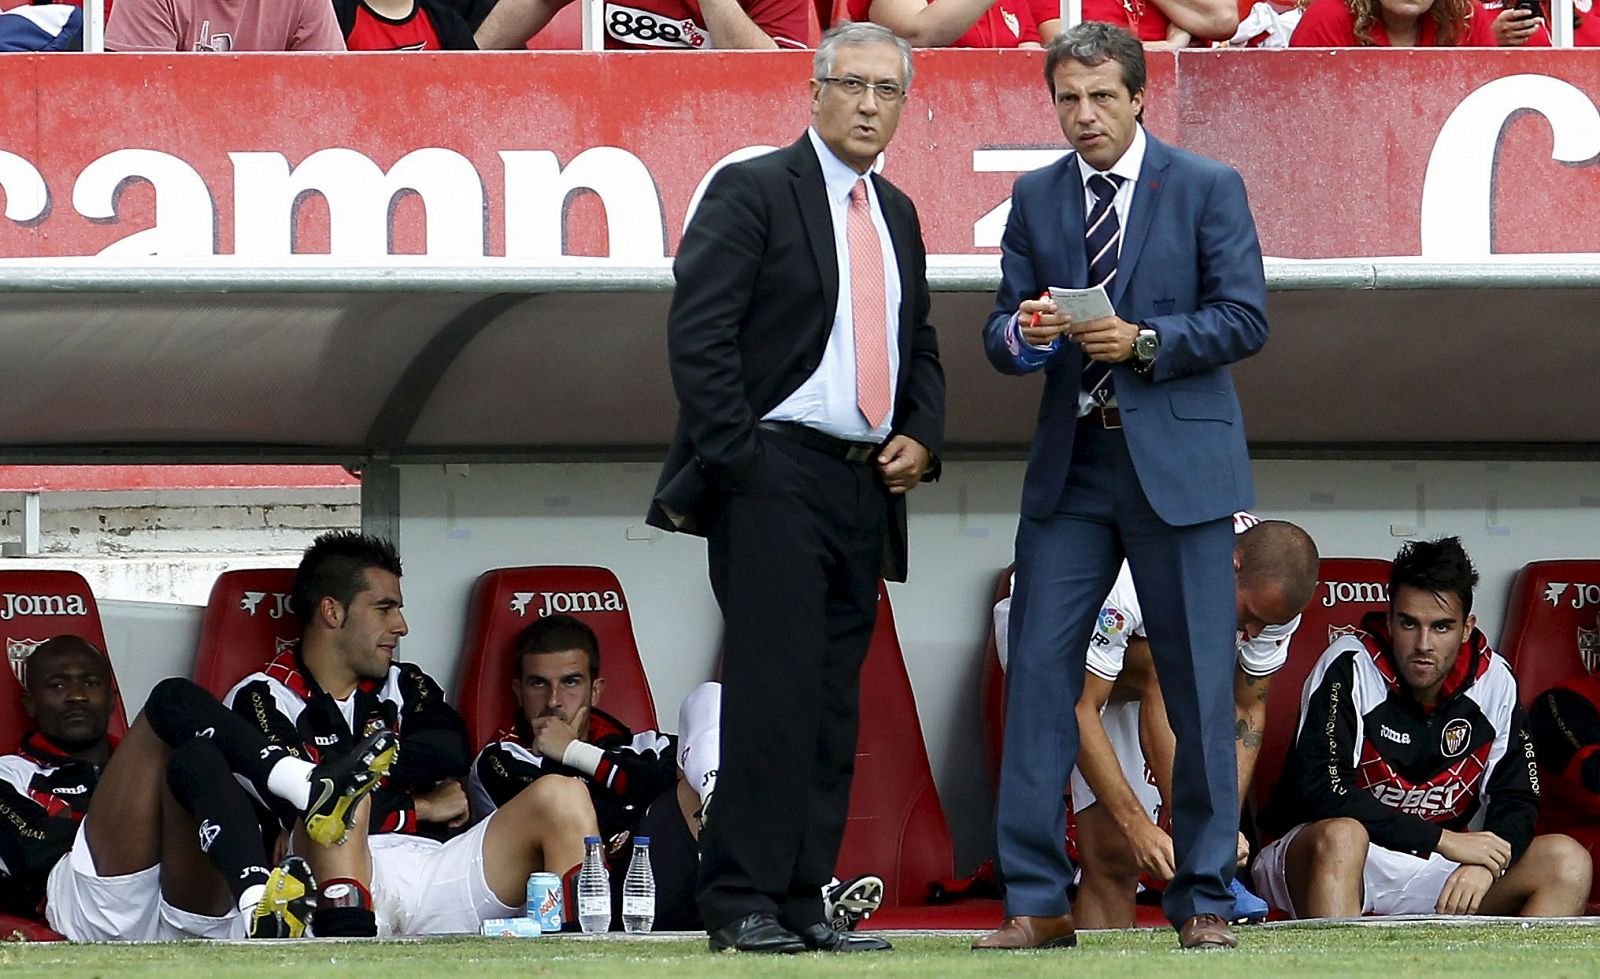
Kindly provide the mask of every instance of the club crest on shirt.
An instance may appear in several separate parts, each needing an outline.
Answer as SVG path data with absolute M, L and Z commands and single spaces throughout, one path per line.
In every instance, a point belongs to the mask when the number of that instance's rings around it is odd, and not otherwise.
M 1578 652 L 1586 670 L 1592 673 L 1600 666 L 1600 627 L 1592 629 L 1577 628 L 1577 642 Z
M 1441 751 L 1445 757 L 1451 758 L 1456 757 L 1464 753 L 1469 745 L 1472 729 L 1470 722 L 1462 718 L 1456 718 L 1446 724 L 1441 734 Z
M 1008 10 L 1002 9 L 1000 12 L 1002 18 L 1010 32 L 1015 37 L 1020 38 L 1020 24 L 1019 19 L 1015 14 Z
M 1112 606 L 1105 606 L 1101 611 L 1098 622 L 1098 628 L 1101 633 L 1107 636 L 1114 636 L 1122 632 L 1126 626 L 1126 617 L 1120 610 Z
M 18 640 L 7 637 L 5 641 L 7 661 L 19 685 L 26 686 L 26 665 L 28 658 L 38 646 L 42 644 L 43 640 L 22 639 Z

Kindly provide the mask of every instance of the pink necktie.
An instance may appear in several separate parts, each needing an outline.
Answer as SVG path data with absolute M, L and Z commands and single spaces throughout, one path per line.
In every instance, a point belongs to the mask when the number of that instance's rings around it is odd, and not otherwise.
M 858 406 L 869 423 L 875 428 L 881 425 L 888 415 L 891 403 L 887 341 L 884 266 L 879 236 L 872 219 L 864 180 L 858 180 L 852 188 L 847 220 L 847 238 L 849 254 Z

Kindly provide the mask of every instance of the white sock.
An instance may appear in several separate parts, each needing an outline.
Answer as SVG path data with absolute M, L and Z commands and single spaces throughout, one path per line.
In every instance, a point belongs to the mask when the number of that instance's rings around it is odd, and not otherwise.
M 709 682 L 696 687 L 681 705 L 679 719 L 679 766 L 703 803 L 715 788 L 720 760 L 720 710 L 722 689 L 720 683 Z
M 269 790 L 275 795 L 302 811 L 310 804 L 311 785 L 309 781 L 310 775 L 315 766 L 304 760 L 292 757 L 284 757 L 277 762 L 269 772 L 267 781 Z
M 266 884 L 262 883 L 248 886 L 240 898 L 238 904 L 239 910 L 248 919 L 254 912 L 266 891 Z

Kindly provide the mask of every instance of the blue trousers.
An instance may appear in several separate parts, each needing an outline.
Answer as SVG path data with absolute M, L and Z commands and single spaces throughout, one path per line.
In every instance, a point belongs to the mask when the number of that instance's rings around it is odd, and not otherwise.
M 1176 875 L 1162 899 L 1164 911 L 1176 928 L 1196 913 L 1230 914 L 1234 902 L 1226 887 L 1235 867 L 1238 812 L 1233 684 L 1236 610 L 1232 522 L 1226 518 L 1185 527 L 1168 526 L 1149 506 L 1120 431 L 1079 423 L 1068 480 L 1057 508 L 1047 519 L 1022 518 L 1016 541 L 1016 580 L 1012 598 L 1006 680 L 1006 722 L 997 809 L 997 861 L 1004 885 L 1006 915 L 1054 916 L 1068 913 L 1072 869 L 1065 851 L 1066 787 L 1080 747 L 1074 708 L 1083 688 L 1086 652 L 1097 617 L 1124 558 L 1129 562 L 1176 744 L 1171 809 Z

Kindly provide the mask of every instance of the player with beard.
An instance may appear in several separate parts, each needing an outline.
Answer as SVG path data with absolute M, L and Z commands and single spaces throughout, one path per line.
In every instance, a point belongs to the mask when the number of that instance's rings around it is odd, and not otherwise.
M 1567 835 L 1534 835 L 1539 803 L 1535 755 L 1511 670 L 1478 630 L 1470 608 L 1478 575 L 1456 537 L 1402 546 L 1391 571 L 1389 610 L 1366 616 L 1362 634 L 1340 637 L 1324 652 L 1306 682 L 1297 738 L 1266 814 L 1267 830 L 1281 835 L 1263 849 L 1252 871 L 1260 894 L 1297 917 L 1351 917 L 1361 914 L 1470 914 L 1560 916 L 1581 914 L 1590 888 L 1591 867 L 1580 845 Z

